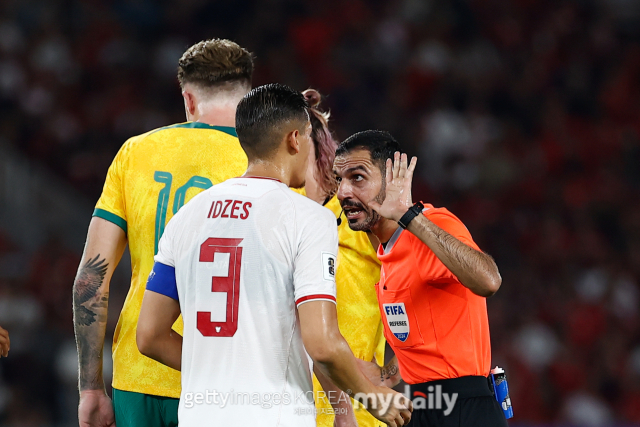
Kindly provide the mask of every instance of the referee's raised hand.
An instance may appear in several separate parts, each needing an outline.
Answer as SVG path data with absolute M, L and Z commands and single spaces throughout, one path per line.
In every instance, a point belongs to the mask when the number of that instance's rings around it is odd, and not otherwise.
M 384 217 L 398 222 L 402 217 L 413 204 L 411 194 L 412 178 L 418 158 L 413 157 L 408 165 L 406 153 L 395 152 L 394 159 L 388 159 L 386 163 L 386 196 L 382 204 L 375 201 L 370 201 L 368 205 Z

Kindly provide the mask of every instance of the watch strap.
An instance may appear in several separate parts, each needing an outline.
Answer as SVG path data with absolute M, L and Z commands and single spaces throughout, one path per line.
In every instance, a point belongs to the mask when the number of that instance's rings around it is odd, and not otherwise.
M 411 221 L 417 216 L 421 214 L 424 209 L 424 205 L 420 202 L 416 202 L 400 219 L 397 223 L 404 229 L 406 229 Z

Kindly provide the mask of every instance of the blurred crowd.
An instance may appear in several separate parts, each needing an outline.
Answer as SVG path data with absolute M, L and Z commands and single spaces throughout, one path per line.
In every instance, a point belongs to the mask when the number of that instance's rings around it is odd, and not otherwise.
M 332 111 L 332 126 L 339 140 L 359 130 L 374 128 L 392 131 L 409 153 L 419 156 L 415 198 L 448 208 L 466 223 L 480 246 L 495 257 L 503 275 L 502 290 L 488 301 L 494 363 L 507 367 L 516 425 L 556 424 L 595 426 L 640 424 L 640 55 L 640 2 L 633 0 L 333 0 L 313 1 L 277 0 L 218 2 L 203 0 L 4 0 L 0 5 L 0 143 L 14 146 L 35 162 L 45 165 L 93 200 L 98 199 L 110 161 L 126 138 L 185 119 L 176 77 L 176 61 L 190 44 L 211 37 L 231 38 L 256 54 L 255 85 L 281 81 L 301 90 L 312 86 L 326 95 L 324 106 Z M 0 235 L 0 324 L 15 332 L 10 358 L 0 360 L 0 425 L 74 425 L 75 367 L 71 315 L 71 286 L 79 257 L 54 239 L 34 255 L 20 256 L 20 242 L 11 242 Z M 118 302 L 112 302 L 110 311 L 118 313 Z

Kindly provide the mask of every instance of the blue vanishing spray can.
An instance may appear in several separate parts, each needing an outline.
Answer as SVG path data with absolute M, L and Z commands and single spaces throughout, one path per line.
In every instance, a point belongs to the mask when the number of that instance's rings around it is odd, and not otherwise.
M 496 368 L 492 369 L 490 373 L 491 385 L 492 383 L 495 398 L 500 405 L 504 413 L 506 419 L 509 419 L 513 417 L 513 410 L 509 394 L 507 379 L 505 370 L 496 366 Z

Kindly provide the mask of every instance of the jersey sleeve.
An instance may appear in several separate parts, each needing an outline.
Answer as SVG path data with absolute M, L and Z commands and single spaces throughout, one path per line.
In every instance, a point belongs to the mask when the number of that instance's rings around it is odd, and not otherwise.
M 105 182 L 101 196 L 96 205 L 93 216 L 99 217 L 117 225 L 127 233 L 127 218 L 125 208 L 123 171 L 126 170 L 126 162 L 129 144 L 128 140 L 117 154 L 108 170 Z
M 295 300 L 297 306 L 310 301 L 319 300 L 336 301 L 336 288 L 335 275 L 337 267 L 337 259 L 338 241 L 336 224 L 330 211 L 319 207 L 322 211 L 317 214 L 306 216 L 303 220 L 303 225 L 299 235 L 297 255 L 294 260 L 294 275 Z
M 432 213 L 425 211 L 425 215 L 436 225 L 463 243 L 479 251 L 480 249 L 473 240 L 469 231 L 459 218 L 446 210 L 442 211 L 440 210 Z M 458 278 L 440 261 L 438 260 L 428 268 L 419 268 L 421 275 L 428 274 L 429 277 L 423 277 L 423 279 L 431 281 L 441 279 Z M 417 252 L 416 259 L 429 259 L 427 252 L 432 252 L 427 246 L 418 239 L 415 240 L 419 243 L 416 248 Z M 437 259 L 434 255 L 432 259 Z

